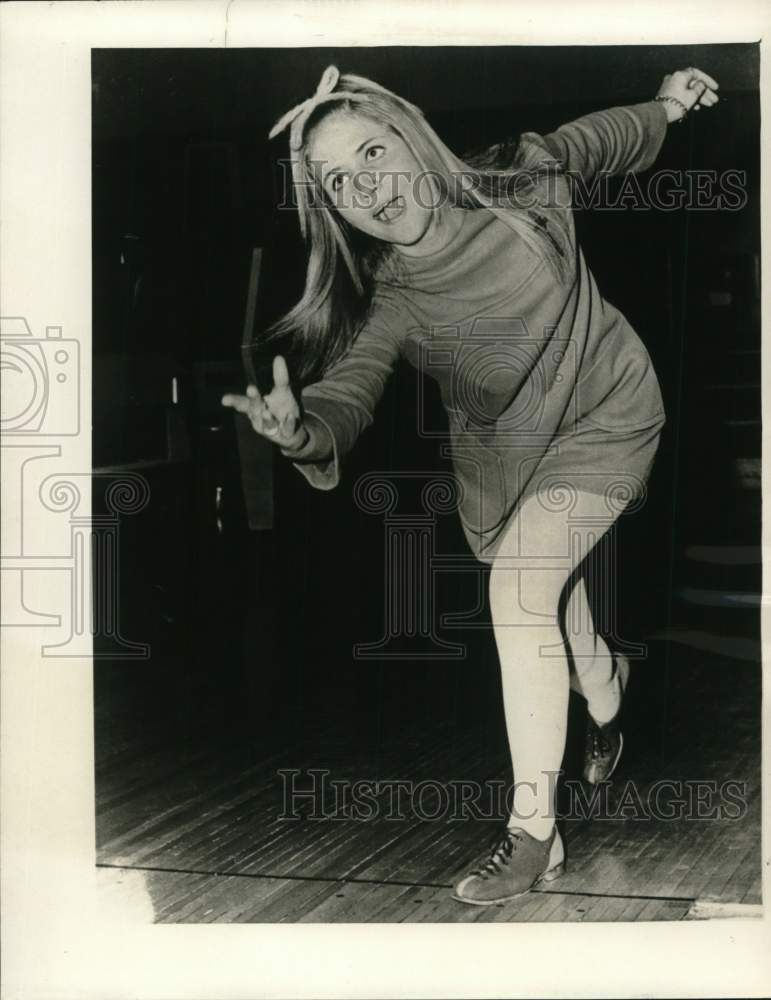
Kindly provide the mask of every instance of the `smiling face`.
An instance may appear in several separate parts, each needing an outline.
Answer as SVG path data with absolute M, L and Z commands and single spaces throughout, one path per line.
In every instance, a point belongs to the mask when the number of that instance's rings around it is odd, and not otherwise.
M 420 165 L 401 136 L 382 124 L 360 115 L 338 111 L 328 115 L 312 128 L 307 155 L 319 171 L 324 190 L 341 217 L 358 230 L 383 241 L 412 248 L 423 239 L 431 227 L 434 214 L 432 193 L 425 178 L 419 183 Z

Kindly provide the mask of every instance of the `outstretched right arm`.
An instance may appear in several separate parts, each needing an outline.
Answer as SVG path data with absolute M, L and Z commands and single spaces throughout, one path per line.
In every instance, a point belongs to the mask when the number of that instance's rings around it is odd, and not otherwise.
M 274 388 L 262 398 L 255 386 L 250 386 L 244 396 L 229 394 L 221 402 L 248 416 L 256 432 L 271 440 L 315 488 L 329 490 L 338 485 L 341 475 L 341 461 L 352 449 L 363 430 L 371 424 L 386 383 L 400 355 L 399 344 L 393 328 L 386 320 L 386 314 L 394 311 L 381 306 L 374 311 L 345 355 L 326 371 L 322 379 L 302 390 L 300 406 L 292 393 L 284 358 L 277 356 L 273 363 Z
M 381 309 L 373 313 L 346 354 L 329 369 L 320 381 L 306 387 L 301 394 L 304 422 L 308 429 L 308 440 L 299 449 L 281 448 L 282 452 L 315 488 L 329 490 L 338 485 L 341 477 L 341 462 L 352 449 L 360 435 L 373 421 L 376 408 L 383 394 L 387 381 L 399 358 L 400 351 L 395 331 L 385 320 L 385 311 Z

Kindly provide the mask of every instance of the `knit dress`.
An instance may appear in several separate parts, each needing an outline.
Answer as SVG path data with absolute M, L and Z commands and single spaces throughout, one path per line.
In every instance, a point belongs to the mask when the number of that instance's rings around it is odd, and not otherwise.
M 567 267 L 567 280 L 559 280 L 547 260 L 489 207 L 464 211 L 458 234 L 441 250 L 419 258 L 400 255 L 399 273 L 377 279 L 370 316 L 348 352 L 315 383 L 302 389 L 302 408 L 326 425 L 334 444 L 332 457 L 317 454 L 311 442 L 291 459 L 312 486 L 328 491 L 340 483 L 341 463 L 373 418 L 388 377 L 401 358 L 436 380 L 449 421 L 443 451 L 451 459 L 457 486 L 457 507 L 466 539 L 477 559 L 492 564 L 506 528 L 526 497 L 539 492 L 547 502 L 569 508 L 577 489 L 605 497 L 610 519 L 643 497 L 666 418 L 659 383 L 646 348 L 623 314 L 603 298 L 576 242 L 568 170 L 591 184 L 602 172 L 612 175 L 645 170 L 654 162 L 666 134 L 667 118 L 662 102 L 649 102 L 592 113 L 543 136 L 528 131 L 520 137 L 518 167 L 553 167 L 537 200 L 516 211 L 529 211 Z

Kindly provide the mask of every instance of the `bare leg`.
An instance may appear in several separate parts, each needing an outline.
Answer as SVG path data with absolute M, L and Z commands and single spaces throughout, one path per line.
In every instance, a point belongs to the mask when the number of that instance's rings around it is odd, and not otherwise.
M 620 513 L 600 495 L 565 489 L 557 499 L 543 493 L 527 498 L 507 528 L 490 573 L 490 604 L 495 637 L 501 664 L 505 717 L 516 787 L 509 825 L 521 827 L 534 837 L 546 839 L 554 823 L 554 788 L 564 755 L 569 689 L 569 666 L 558 614 L 562 592 L 575 570 Z

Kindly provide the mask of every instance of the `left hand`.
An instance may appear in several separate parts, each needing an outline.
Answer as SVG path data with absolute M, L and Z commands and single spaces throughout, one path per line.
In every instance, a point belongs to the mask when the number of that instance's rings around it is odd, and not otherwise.
M 692 109 L 698 110 L 702 107 L 710 107 L 717 103 L 719 99 L 717 95 L 718 83 L 706 73 L 694 67 L 690 67 L 665 76 L 656 96 L 666 96 L 674 98 L 684 106 L 685 110 L 673 101 L 663 101 L 670 122 L 678 120 Z

